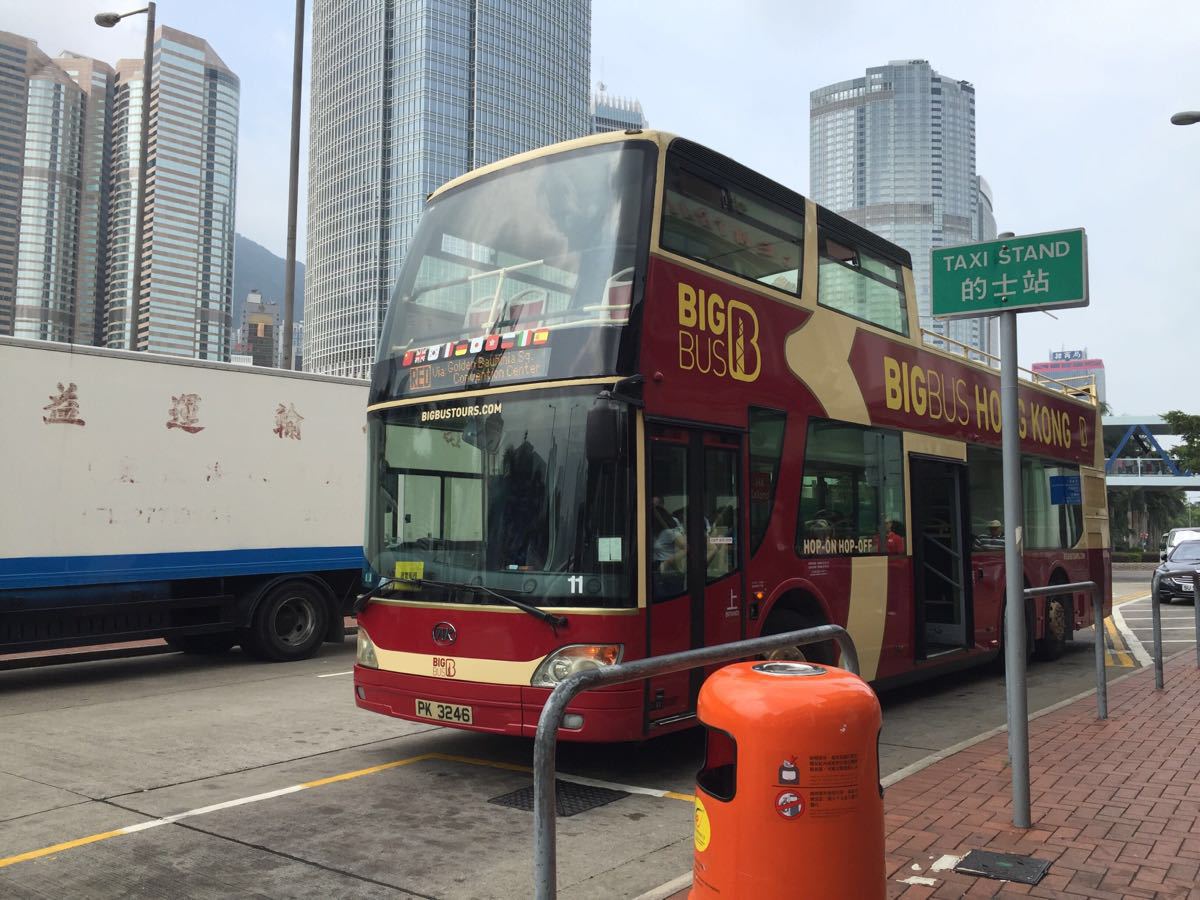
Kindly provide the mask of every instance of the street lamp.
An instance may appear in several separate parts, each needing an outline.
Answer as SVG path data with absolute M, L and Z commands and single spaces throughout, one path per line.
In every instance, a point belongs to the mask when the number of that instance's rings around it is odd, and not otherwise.
M 295 15 L 292 98 L 289 167 L 288 210 L 286 242 L 284 320 L 281 348 L 280 368 L 292 370 L 294 362 L 293 337 L 296 254 L 297 206 L 299 149 L 305 8 L 305 0 L 295 0 Z
M 146 13 L 147 19 L 144 54 L 141 126 L 138 180 L 138 201 L 134 245 L 133 276 L 129 308 L 127 314 L 132 327 L 129 350 L 138 350 L 138 330 L 140 315 L 140 297 L 143 254 L 143 238 L 146 222 L 146 175 L 148 163 L 148 147 L 155 19 L 155 2 L 149 2 L 145 8 L 122 14 L 108 12 L 98 14 L 93 18 L 97 25 L 107 28 L 113 27 L 125 17 Z
M 1170 120 L 1172 124 L 1182 126 L 1200 123 L 1200 111 L 1181 111 L 1171 116 Z

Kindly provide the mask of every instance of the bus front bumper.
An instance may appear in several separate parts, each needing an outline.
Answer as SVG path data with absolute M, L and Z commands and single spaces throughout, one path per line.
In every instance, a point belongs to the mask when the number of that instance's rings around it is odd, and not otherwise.
M 363 709 L 411 721 L 442 725 L 474 731 L 531 738 L 535 736 L 539 717 L 551 690 L 518 685 L 499 685 L 395 673 L 356 665 L 354 671 L 355 703 Z M 590 742 L 636 741 L 644 738 L 644 694 L 642 682 L 580 694 L 567 709 L 566 724 L 572 724 L 571 715 L 583 718 L 576 728 L 559 728 L 559 740 Z

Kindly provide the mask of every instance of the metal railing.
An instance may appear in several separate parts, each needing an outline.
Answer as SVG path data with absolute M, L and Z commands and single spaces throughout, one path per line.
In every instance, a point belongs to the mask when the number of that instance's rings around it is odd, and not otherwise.
M 568 705 L 578 694 L 588 690 L 738 660 L 787 647 L 807 645 L 832 639 L 837 641 L 841 650 L 841 667 L 855 674 L 860 672 L 856 649 L 848 633 L 841 626 L 825 625 L 670 654 L 576 673 L 557 685 L 551 693 L 541 713 L 535 738 L 533 767 L 534 789 L 534 884 L 536 900 L 554 900 L 557 891 L 555 750 L 558 732 Z
M 1095 645 L 1096 688 L 1098 709 L 1097 718 L 1101 720 L 1107 719 L 1107 686 L 1104 644 L 1104 630 L 1103 597 L 1095 582 L 1087 581 L 1052 585 L 1042 588 L 1031 588 L 1023 590 L 1026 599 L 1041 596 L 1056 596 L 1062 594 L 1088 592 L 1092 598 L 1093 617 L 1096 632 Z
M 1020 377 L 1034 384 L 1096 404 L 1097 400 L 1096 379 L 1094 374 L 1085 374 L 1057 378 L 1019 366 L 1018 370 Z M 921 328 L 921 339 L 924 344 L 953 355 L 960 356 L 969 361 L 978 363 L 990 369 L 1000 369 L 1000 358 L 986 351 L 928 329 Z
M 1164 687 L 1164 665 L 1161 615 L 1159 593 L 1160 576 L 1156 570 L 1152 578 L 1152 624 L 1154 651 L 1155 687 L 1161 691 Z M 1193 611 L 1196 665 L 1200 669 L 1200 566 L 1192 574 Z

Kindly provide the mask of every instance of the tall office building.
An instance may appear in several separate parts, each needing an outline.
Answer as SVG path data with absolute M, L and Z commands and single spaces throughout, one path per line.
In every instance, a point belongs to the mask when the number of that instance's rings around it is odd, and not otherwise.
M 133 273 L 143 78 L 143 60 L 118 60 L 112 132 L 112 186 L 110 202 L 105 338 L 107 346 L 224 361 L 230 354 L 232 281 L 238 121 L 240 85 L 237 78 L 204 39 L 164 26 L 156 29 L 151 88 L 150 149 L 146 185 L 148 201 L 141 273 Z M 135 288 L 139 293 L 139 322 L 130 322 L 130 302 Z
M 592 95 L 590 109 L 592 121 L 592 133 L 601 133 L 634 129 L 643 129 L 647 127 L 647 121 L 639 101 L 631 98 L 618 97 L 608 94 L 604 83 L 599 83 L 597 92 Z
M 970 83 L 940 76 L 926 60 L 910 60 L 867 69 L 864 76 L 822 87 L 810 93 L 810 189 L 814 200 L 911 251 L 922 327 L 986 352 L 993 347 L 992 319 L 936 321 L 930 317 L 930 249 L 982 240 L 981 230 L 989 223 L 994 237 L 994 222 L 989 194 L 986 214 L 980 212 L 981 182 L 976 173 L 975 140 L 975 90 Z
M 63 52 L 53 60 L 83 91 L 83 122 L 80 165 L 81 186 L 78 227 L 76 293 L 71 341 L 81 344 L 100 345 L 103 335 L 107 241 L 109 184 L 111 173 L 111 133 L 115 70 L 107 64 L 75 53 Z
M 1089 357 L 1087 348 L 1082 349 L 1051 351 L 1049 361 L 1036 362 L 1031 365 L 1032 372 L 1052 379 L 1069 387 L 1085 387 L 1094 383 L 1097 399 L 1102 403 L 1106 403 L 1106 390 L 1105 367 L 1102 359 Z
M 71 341 L 73 334 L 77 300 L 80 208 L 83 191 L 82 165 L 86 123 L 86 94 L 71 77 L 29 39 L 0 32 L 0 223 L 0 333 L 45 340 Z
M 242 319 L 238 331 L 237 349 L 239 353 L 251 355 L 252 365 L 270 367 L 277 366 L 278 348 L 279 304 L 273 301 L 266 301 L 258 290 L 252 290 L 246 298 Z
M 306 371 L 362 377 L 369 374 L 390 293 L 427 195 L 449 179 L 509 155 L 589 133 L 590 0 L 317 0 L 313 7 L 308 217 L 303 360 Z

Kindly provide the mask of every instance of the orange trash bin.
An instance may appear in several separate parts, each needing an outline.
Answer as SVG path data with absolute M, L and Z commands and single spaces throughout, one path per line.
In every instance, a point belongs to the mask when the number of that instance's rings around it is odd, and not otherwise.
M 864 680 L 844 670 L 805 662 L 739 662 L 721 669 L 707 679 L 698 696 L 698 718 L 707 730 L 706 762 L 696 781 L 693 884 L 689 898 L 788 900 L 801 897 L 856 900 L 886 897 L 883 801 L 879 779 L 878 742 L 882 720 L 878 699 Z

